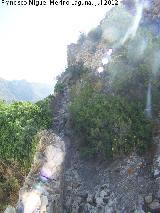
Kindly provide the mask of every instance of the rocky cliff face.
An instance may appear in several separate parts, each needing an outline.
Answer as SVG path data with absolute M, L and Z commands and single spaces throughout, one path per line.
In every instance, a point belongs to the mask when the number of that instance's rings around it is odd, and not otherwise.
M 69 66 L 75 64 L 79 62 L 83 62 L 85 66 L 90 68 L 93 70 L 97 70 L 102 64 L 101 59 L 102 61 L 103 55 L 104 57 L 106 46 L 107 48 L 106 44 L 102 43 L 97 43 L 95 46 L 94 42 L 90 41 L 91 40 L 86 40 L 82 45 L 80 44 L 72 44 L 68 46 L 68 64 Z
M 41 136 L 41 138 L 32 168 L 20 193 L 19 205 L 17 212 L 24 208 L 26 213 L 34 212 L 61 213 L 124 213 L 134 212 L 138 213 L 149 212 L 160 212 L 160 162 L 159 158 L 160 154 L 160 137 L 159 133 L 154 137 L 153 148 L 145 156 L 139 156 L 134 152 L 129 155 L 114 159 L 114 161 L 109 161 L 91 159 L 86 161 L 80 157 L 80 153 L 70 125 L 70 117 L 68 107 L 70 100 L 70 90 L 73 82 L 72 77 L 69 73 L 63 73 L 59 80 L 63 85 L 63 92 L 57 93 L 53 103 L 54 112 L 53 127 L 51 132 L 44 132 Z M 89 36 L 82 41 L 76 44 L 72 44 L 68 46 L 68 66 L 82 62 L 94 72 L 100 67 L 103 67 L 102 60 L 106 55 L 106 51 L 110 48 L 119 48 L 117 41 L 121 35 L 117 32 L 113 41 L 111 38 L 112 32 L 107 38 L 105 24 L 107 20 L 103 20 L 99 26 L 100 34 L 93 34 Z M 129 10 L 132 4 L 127 5 L 127 11 L 122 7 L 121 11 L 131 19 L 133 14 Z M 158 7 L 155 7 L 156 13 L 155 21 L 151 23 L 150 27 L 156 24 L 159 17 Z M 145 18 L 142 18 L 141 24 L 147 23 Z M 148 21 L 151 13 L 146 14 Z M 34 200 L 32 210 L 31 207 L 32 199 Z M 158 0 L 153 2 L 157 4 Z M 106 16 L 107 19 L 109 15 Z
M 85 213 L 91 212 L 92 213 L 127 212 L 147 212 L 148 210 L 152 212 L 159 212 L 160 208 L 159 198 L 160 200 L 159 179 L 159 152 L 160 154 L 159 144 L 160 140 L 158 135 L 155 139 L 154 144 L 155 150 L 151 151 L 142 157 L 139 156 L 133 152 L 130 156 L 125 157 L 125 156 L 114 160 L 114 162 L 97 160 L 91 159 L 86 161 L 80 157 L 79 149 L 76 143 L 76 140 L 73 136 L 70 126 L 68 109 L 67 107 L 69 103 L 70 85 L 71 76 L 62 76 L 60 80 L 64 85 L 64 93 L 58 94 L 57 95 L 54 102 L 55 110 L 54 115 L 54 123 L 57 122 L 53 127 L 55 133 L 59 135 L 63 139 L 65 146 L 65 156 L 64 160 L 62 186 L 61 191 L 62 199 L 61 212 Z M 55 209 L 49 212 L 59 212 L 59 208 Z
M 67 142 L 64 174 L 64 198 L 63 202 L 64 212 L 82 213 L 86 213 L 90 212 L 94 213 L 125 212 L 160 212 L 160 199 L 159 195 L 160 189 L 158 162 L 160 150 L 159 145 L 160 141 L 159 136 L 154 138 L 153 147 L 145 156 L 141 157 L 133 153 L 129 156 L 114 160 L 114 162 L 104 161 L 96 161 L 92 160 L 86 161 L 80 158 L 79 150 L 73 138 L 70 138 L 68 144 Z M 98 38 L 95 31 L 94 38 L 89 35 L 82 41 L 68 46 L 68 66 L 81 62 L 95 72 L 98 68 L 103 66 L 102 60 L 106 55 L 106 51 L 111 47 L 115 52 L 122 47 L 117 41 L 121 35 L 113 33 L 110 33 L 116 37 L 111 39 L 110 35 L 107 38 L 105 24 L 107 24 L 107 18 L 111 15 L 112 11 L 106 16 L 106 19 L 101 22 L 97 29 L 101 31 Z M 150 5 L 144 8 L 143 15 L 139 24 L 142 26 L 147 25 L 147 26 L 153 34 L 159 35 L 158 30 L 159 10 L 157 5 L 157 1 L 153 1 Z M 132 14 L 135 14 L 134 7 L 126 9 L 127 5 L 124 3 L 120 11 L 131 20 L 133 20 Z M 127 22 L 125 27 L 129 26 Z M 119 21 L 123 23 L 123 19 Z
M 136 14 L 137 8 L 134 0 L 123 0 L 122 5 L 118 7 L 113 9 L 107 13 L 105 19 L 101 21 L 99 26 L 91 32 L 84 38 L 80 38 L 77 44 L 73 43 L 68 46 L 68 52 L 67 56 L 68 62 L 68 66 L 82 62 L 88 67 L 95 71 L 96 70 L 103 65 L 102 60 L 106 55 L 107 49 L 112 48 L 116 51 L 124 45 L 119 41 L 124 39 L 123 38 L 134 21 Z M 143 8 L 140 20 L 137 24 L 137 31 L 139 26 L 146 26 L 150 32 L 154 34 L 155 36 L 160 35 L 160 5 L 159 0 L 155 0 L 151 1 L 144 1 Z M 143 2 L 141 1 L 137 1 L 138 3 Z

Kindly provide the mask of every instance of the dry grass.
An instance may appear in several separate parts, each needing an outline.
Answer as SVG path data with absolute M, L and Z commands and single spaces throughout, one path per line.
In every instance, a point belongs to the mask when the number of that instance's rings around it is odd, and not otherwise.
M 13 163 L 0 160 L 0 212 L 4 212 L 3 211 L 6 206 L 6 205 L 10 204 L 14 206 L 17 201 L 18 197 L 18 193 L 23 181 L 25 177 L 25 173 L 18 164 L 18 163 L 15 162 Z

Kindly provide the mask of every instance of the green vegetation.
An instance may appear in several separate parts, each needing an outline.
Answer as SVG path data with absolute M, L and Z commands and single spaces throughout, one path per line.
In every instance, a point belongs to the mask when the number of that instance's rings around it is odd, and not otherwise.
M 100 26 L 99 27 L 95 27 L 97 28 L 91 30 L 88 34 L 88 38 L 93 42 L 99 42 L 101 40 L 102 34 L 102 30 Z
M 82 151 L 84 155 L 101 155 L 105 157 L 111 157 L 118 155 L 125 154 L 135 150 L 140 153 L 146 150 L 152 140 L 152 134 L 154 118 L 158 118 L 160 114 L 160 100 L 159 96 L 160 92 L 160 52 L 159 48 L 160 42 L 160 32 L 158 26 L 158 20 L 156 20 L 158 12 L 154 11 L 155 15 L 153 20 L 150 16 L 152 12 L 147 12 L 148 9 L 144 10 L 144 15 L 137 29 L 132 31 L 132 24 L 134 21 L 134 17 L 127 8 L 133 8 L 133 1 L 127 1 L 126 8 L 122 5 L 111 10 L 106 15 L 106 17 L 97 28 L 88 33 L 87 37 L 82 36 L 82 41 L 87 43 L 89 40 L 90 44 L 88 51 L 96 55 L 101 51 L 105 54 L 108 48 L 112 48 L 113 52 L 108 63 L 104 67 L 104 72 L 100 74 L 91 72 L 83 72 L 83 66 L 72 70 L 72 75 L 76 75 L 76 71 L 83 74 L 79 75 L 75 78 L 74 85 L 71 92 L 72 98 L 70 108 L 72 119 L 73 128 L 78 139 Z M 149 82 L 151 85 L 151 94 L 152 120 L 148 120 L 145 115 L 146 102 Z M 93 61 L 93 65 L 95 59 L 90 56 L 89 60 Z M 158 5 L 157 0 L 153 5 Z M 87 50 L 82 46 L 85 52 Z M 99 41 L 100 45 L 96 45 Z
M 0 188 L 3 204 L 7 204 L 9 201 L 14 204 L 17 197 L 17 193 L 22 182 L 25 174 L 27 174 L 29 170 L 35 151 L 36 146 L 38 141 L 36 135 L 38 131 L 49 128 L 51 125 L 51 115 L 50 102 L 53 96 L 49 96 L 49 97 L 45 99 L 34 104 L 27 102 L 14 102 L 11 104 L 7 104 L 1 101 L 0 104 Z M 1 206 L 2 209 L 5 206 Z
M 84 43 L 89 46 L 88 52 L 93 55 L 102 48 L 103 54 L 109 48 L 113 48 L 113 53 L 107 65 L 104 65 L 104 72 L 100 74 L 96 73 L 83 65 L 83 61 L 69 66 L 59 79 L 55 87 L 54 93 L 63 94 L 67 84 L 72 87 L 70 109 L 72 126 L 83 156 L 100 156 L 104 158 L 112 158 L 116 156 L 127 154 L 133 151 L 137 151 L 140 155 L 150 146 L 152 139 L 153 121 L 145 117 L 145 109 L 148 83 L 151 82 L 152 88 L 152 101 L 153 119 L 160 117 L 160 52 L 159 48 L 160 44 L 160 33 L 156 35 L 156 32 L 158 24 L 152 20 L 150 26 L 143 20 L 138 29 L 135 36 L 130 35 L 124 42 L 124 38 L 133 21 L 133 15 L 122 6 L 118 6 L 108 12 L 105 18 L 98 27 L 92 30 L 86 35 L 82 33 L 79 38 L 78 43 L 78 47 L 83 47 L 86 52 Z M 0 103 L 0 198 L 3 204 L 0 204 L 0 212 L 5 206 L 9 202 L 14 205 L 16 200 L 19 189 L 23 181 L 24 176 L 28 173 L 33 157 L 38 140 L 37 134 L 40 130 L 49 128 L 52 122 L 51 117 L 50 101 L 52 98 L 51 96 L 34 104 L 27 102 L 15 102 L 8 104 L 2 101 Z M 24 81 L 16 81 L 10 82 L 0 79 L 0 98 L 10 102 L 14 100 L 34 100 L 33 90 L 39 91 L 35 94 L 41 94 L 43 90 L 43 86 L 38 90 L 38 85 L 30 86 Z M 158 10 L 155 11 L 158 5 L 158 0 L 155 1 L 156 6 L 153 11 L 157 17 Z M 132 7 L 132 0 L 128 2 L 127 8 Z
M 133 150 L 136 150 L 141 153 L 148 147 L 151 141 L 152 135 L 152 122 L 146 119 L 144 113 L 144 105 L 140 101 L 130 100 L 122 96 L 113 94 L 114 93 L 107 94 L 103 93 L 104 85 L 100 78 L 95 76 L 91 78 L 89 77 L 85 78 L 80 82 L 75 85 L 72 90 L 72 100 L 70 108 L 72 119 L 72 123 L 76 134 L 80 139 L 80 144 L 83 155 L 89 156 L 100 154 L 104 157 L 112 157 L 115 155 L 126 154 Z
M 27 166 L 30 162 L 32 158 L 33 151 L 34 145 L 34 137 L 38 130 L 48 128 L 51 122 L 50 113 L 48 109 L 48 98 L 47 100 L 36 102 L 38 103 L 34 104 L 27 102 L 15 102 L 9 105 L 3 102 L 0 103 L 0 127 L 1 125 L 0 134 L 0 155 L 2 159 L 7 160 L 14 160 L 19 162 L 23 165 Z
M 81 33 L 78 40 L 78 44 L 82 45 L 86 39 L 87 37 L 85 33 Z
M 60 82 L 57 82 L 54 88 L 54 92 L 57 93 L 63 93 L 64 91 L 64 84 Z
M 72 74 L 71 75 L 72 80 L 76 81 L 77 80 L 79 79 L 84 75 L 88 73 L 89 73 L 90 70 L 86 67 L 85 67 L 83 62 L 78 62 L 77 64 L 71 65 L 67 67 L 65 72 L 68 73 Z

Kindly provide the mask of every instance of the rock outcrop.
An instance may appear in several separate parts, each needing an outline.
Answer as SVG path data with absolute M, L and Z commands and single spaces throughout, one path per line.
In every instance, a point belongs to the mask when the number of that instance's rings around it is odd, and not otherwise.
M 40 140 L 32 168 L 21 190 L 17 210 L 19 213 L 23 208 L 25 213 L 35 212 L 60 213 L 125 213 L 134 212 L 138 213 L 149 212 L 160 212 L 160 138 L 158 135 L 154 140 L 153 147 L 155 147 L 153 153 L 147 154 L 143 156 L 139 156 L 134 152 L 129 156 L 117 157 L 114 161 L 95 159 L 86 160 L 81 158 L 78 146 L 70 125 L 70 117 L 68 108 L 70 101 L 71 77 L 69 73 L 63 73 L 58 81 L 64 85 L 63 91 L 56 94 L 53 103 L 54 110 L 52 131 L 45 131 L 41 133 Z M 72 65 L 82 61 L 84 65 L 95 71 L 98 67 L 102 66 L 102 59 L 106 53 L 106 49 L 111 47 L 104 39 L 94 42 L 87 38 L 83 43 L 74 44 L 68 45 L 68 66 Z
M 44 131 L 39 134 L 40 140 L 31 170 L 26 179 L 24 185 L 20 190 L 19 199 L 17 207 L 17 212 L 19 212 L 30 213 L 37 211 L 41 213 L 47 212 L 52 213 L 50 212 L 55 212 L 59 213 L 63 212 L 63 183 L 63 165 L 65 154 L 65 146 L 64 142 L 60 137 L 56 135 L 51 131 Z
M 68 107 L 70 100 L 70 85 L 71 75 L 64 76 L 59 79 L 64 85 L 64 92 L 57 95 L 54 101 L 55 110 L 54 117 L 56 124 L 53 128 L 57 134 L 61 135 L 65 143 L 65 147 L 66 153 L 64 162 L 63 185 L 63 212 L 84 213 L 91 212 L 95 213 L 122 212 L 144 212 L 148 210 L 152 211 L 152 209 L 158 209 L 158 199 L 159 183 L 157 178 L 154 174 L 154 171 L 159 167 L 151 161 L 157 162 L 157 157 L 160 155 L 158 150 L 156 155 L 154 151 L 155 159 L 149 155 L 141 157 L 134 153 L 129 156 L 116 159 L 112 162 L 91 159 L 87 161 L 80 157 L 80 153 L 76 141 L 73 135 L 69 120 L 69 114 Z M 155 146 L 159 146 L 160 138 L 155 139 Z

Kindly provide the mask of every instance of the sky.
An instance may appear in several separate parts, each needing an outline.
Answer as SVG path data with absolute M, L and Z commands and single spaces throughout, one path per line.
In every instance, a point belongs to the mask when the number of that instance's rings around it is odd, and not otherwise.
M 9 6 L 5 5 L 0 2 L 0 77 L 9 80 L 18 79 L 16 80 L 25 79 L 31 82 L 38 82 L 51 84 L 55 83 L 56 77 L 58 75 L 64 70 L 67 63 L 67 55 L 66 50 L 68 44 L 76 42 L 81 31 L 87 33 L 87 32 L 98 25 L 101 19 L 105 18 L 105 13 L 109 8 L 105 6 L 94 7 L 90 6 L 85 7 L 85 6 L 78 7 L 74 6 L 38 6 L 40 7 L 32 6 Z

